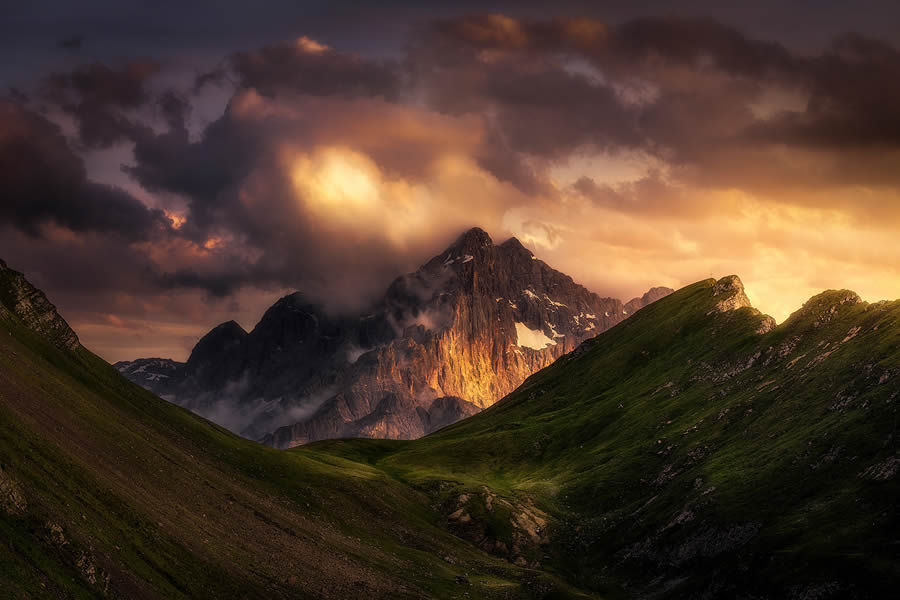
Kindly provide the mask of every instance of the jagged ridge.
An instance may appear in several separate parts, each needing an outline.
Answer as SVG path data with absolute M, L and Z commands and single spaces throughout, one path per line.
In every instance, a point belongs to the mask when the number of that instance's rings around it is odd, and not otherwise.
M 435 423 L 448 424 L 449 415 L 468 416 L 512 391 L 526 377 L 577 346 L 584 340 L 611 327 L 641 307 L 672 291 L 659 287 L 630 302 L 627 310 L 619 300 L 599 297 L 538 259 L 514 237 L 496 246 L 485 231 L 474 227 L 413 273 L 396 278 L 379 303 L 358 318 L 335 317 L 297 292 L 276 302 L 249 334 L 233 323 L 220 325 L 198 343 L 179 378 L 169 378 L 170 388 L 152 387 L 179 403 L 254 438 L 273 431 L 266 443 L 284 447 L 326 438 L 358 436 L 416 438 L 432 431 Z M 428 415 L 435 400 L 441 399 L 440 420 Z M 120 365 L 127 377 L 128 365 Z M 232 422 L 220 420 L 226 414 Z

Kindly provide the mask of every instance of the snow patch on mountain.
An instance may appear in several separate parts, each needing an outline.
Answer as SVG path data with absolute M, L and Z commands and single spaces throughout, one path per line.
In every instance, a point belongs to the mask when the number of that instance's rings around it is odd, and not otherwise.
M 521 347 L 525 347 L 536 350 L 541 350 L 550 345 L 556 345 L 556 341 L 548 337 L 540 330 L 533 330 L 529 328 L 524 324 L 519 322 L 515 322 L 516 333 L 517 337 L 517 345 Z
M 549 295 L 544 294 L 544 298 L 549 302 L 549 304 L 557 308 L 564 307 L 564 308 L 568 308 L 569 307 L 565 304 L 560 302 L 555 301 L 548 296 Z

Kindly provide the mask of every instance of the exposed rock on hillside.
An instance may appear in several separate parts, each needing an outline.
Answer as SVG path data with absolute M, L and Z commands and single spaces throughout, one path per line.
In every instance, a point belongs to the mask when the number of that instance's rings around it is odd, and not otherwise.
M 7 473 L 0 466 L 0 509 L 5 513 L 9 515 L 14 515 L 23 513 L 27 508 L 27 502 L 21 488 L 12 476 Z
M 60 348 L 74 350 L 80 346 L 78 337 L 68 324 L 58 313 L 55 306 L 49 301 L 43 292 L 32 285 L 22 274 L 7 267 L 6 263 L 0 260 L 0 316 L 6 311 L 14 315 L 26 326 L 47 339 Z
M 723 313 L 744 308 L 752 310 L 755 315 L 761 317 L 757 332 L 761 334 L 766 333 L 774 329 L 777 325 L 774 319 L 768 315 L 765 315 L 753 307 L 745 292 L 743 284 L 739 277 L 731 274 L 716 281 L 713 290 L 713 295 L 718 301 L 710 313 L 715 312 Z

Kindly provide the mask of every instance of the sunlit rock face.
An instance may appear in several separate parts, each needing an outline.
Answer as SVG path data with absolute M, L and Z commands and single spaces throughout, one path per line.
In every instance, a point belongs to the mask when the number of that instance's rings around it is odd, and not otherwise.
M 714 284 L 713 294 L 718 300 L 713 312 L 726 312 L 746 308 L 762 319 L 756 333 L 763 334 L 773 330 L 776 326 L 776 322 L 771 316 L 765 315 L 753 307 L 745 292 L 743 282 L 735 275 L 730 275 L 719 280 Z
M 496 246 L 487 233 L 477 228 L 464 233 L 455 243 L 414 272 L 395 279 L 376 308 L 356 319 L 335 319 L 295 294 L 276 302 L 253 331 L 243 335 L 232 327 L 219 326 L 231 332 L 223 343 L 209 343 L 208 337 L 225 335 L 214 329 L 194 350 L 174 400 L 247 435 L 281 448 L 323 439 L 355 436 L 404 439 L 419 437 L 486 408 L 519 386 L 531 374 L 671 290 L 658 288 L 629 303 L 629 312 L 620 300 L 600 297 L 538 259 L 515 238 Z

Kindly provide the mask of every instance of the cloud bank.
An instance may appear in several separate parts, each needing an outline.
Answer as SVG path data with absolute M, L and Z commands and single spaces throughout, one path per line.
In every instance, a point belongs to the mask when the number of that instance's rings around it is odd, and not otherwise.
M 826 287 L 852 287 L 870 299 L 900 296 L 900 251 L 893 241 L 900 232 L 900 115 L 900 53 L 887 42 L 848 32 L 813 53 L 797 53 L 778 41 L 754 39 L 735 28 L 707 18 L 648 17 L 612 23 L 590 18 L 525 18 L 483 13 L 432 21 L 415 30 L 401 56 L 379 58 L 342 50 L 307 36 L 232 53 L 179 87 L 167 74 L 172 62 L 141 58 L 112 65 L 89 63 L 45 76 L 36 88 L 0 101 L 0 186 L 6 197 L 0 209 L 1 251 L 10 264 L 35 274 L 89 344 L 109 359 L 132 358 L 135 353 L 184 356 L 193 339 L 217 321 L 236 317 L 250 327 L 263 306 L 285 290 L 299 289 L 338 312 L 360 309 L 379 295 L 395 275 L 413 269 L 470 225 L 484 226 L 498 241 L 515 234 L 542 258 L 602 294 L 633 297 L 653 285 L 679 286 L 712 275 L 740 273 L 758 306 L 782 319 L 808 296 Z M 193 110 L 209 92 L 226 96 L 224 112 L 208 124 L 196 121 Z M 121 162 L 115 182 L 90 177 L 86 163 L 99 157 Z

